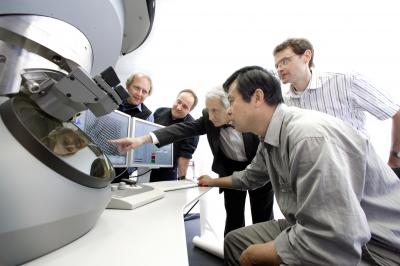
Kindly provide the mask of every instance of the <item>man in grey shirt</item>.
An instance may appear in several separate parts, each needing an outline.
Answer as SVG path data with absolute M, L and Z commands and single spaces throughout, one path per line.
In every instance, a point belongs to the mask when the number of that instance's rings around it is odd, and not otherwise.
M 199 185 L 225 187 L 240 189 L 254 189 L 271 181 L 280 210 L 287 219 L 260 223 L 233 231 L 226 236 L 224 244 L 224 253 L 226 265 L 284 265 L 400 265 L 400 181 L 389 167 L 377 155 L 367 139 L 351 126 L 338 119 L 320 112 L 289 107 L 283 104 L 280 83 L 272 74 L 262 68 L 255 66 L 242 68 L 231 75 L 225 83 L 224 88 L 229 91 L 230 111 L 236 129 L 243 132 L 251 132 L 259 136 L 261 140 L 256 157 L 246 169 L 226 177 L 215 179 L 205 176 L 199 178 Z

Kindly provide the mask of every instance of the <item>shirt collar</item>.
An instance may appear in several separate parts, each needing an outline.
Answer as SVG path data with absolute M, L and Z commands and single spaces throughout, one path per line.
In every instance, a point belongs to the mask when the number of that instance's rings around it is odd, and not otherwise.
M 311 75 L 311 79 L 306 89 L 317 89 L 321 87 L 320 75 L 321 76 L 318 72 L 319 71 L 313 70 Z
M 181 122 L 185 122 L 186 121 L 190 118 L 193 118 L 190 114 L 189 112 L 185 117 L 181 118 L 174 119 L 172 116 L 172 108 L 168 108 L 170 109 L 169 115 L 170 121 L 173 121 L 177 123 Z
M 142 112 L 142 106 L 141 104 L 137 105 L 133 105 L 131 104 L 126 100 L 124 100 L 122 104 L 124 110 L 128 110 L 137 109 L 141 112 Z
M 307 86 L 305 90 L 313 90 L 318 88 L 321 87 L 320 76 L 320 75 L 314 68 L 311 74 L 311 78 L 310 81 Z M 291 98 L 299 98 L 301 95 L 295 93 L 294 91 L 294 87 L 291 85 L 289 89 L 288 94 Z
M 270 146 L 278 147 L 280 143 L 280 139 L 279 138 L 283 121 L 287 107 L 285 104 L 279 104 L 275 110 L 270 121 L 266 134 L 263 141 L 267 144 L 272 145 Z

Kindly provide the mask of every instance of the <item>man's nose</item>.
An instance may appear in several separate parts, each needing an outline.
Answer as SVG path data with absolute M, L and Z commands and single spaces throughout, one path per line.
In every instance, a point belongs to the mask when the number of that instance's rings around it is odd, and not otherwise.
M 232 108 L 230 107 L 228 107 L 227 112 L 228 116 L 232 117 L 231 116 L 233 115 L 232 110 Z

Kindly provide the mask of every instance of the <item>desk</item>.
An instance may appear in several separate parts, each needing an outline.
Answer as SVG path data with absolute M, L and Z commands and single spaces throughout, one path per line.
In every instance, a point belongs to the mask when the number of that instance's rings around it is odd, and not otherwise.
M 122 266 L 127 265 L 153 266 L 163 265 L 188 265 L 188 261 L 183 214 L 185 207 L 189 206 L 210 189 L 203 187 L 191 188 L 167 192 L 163 198 L 133 210 L 105 210 L 92 230 L 77 240 L 53 252 L 23 265 L 35 266 L 54 265 L 60 266 L 81 265 L 91 266 L 112 265 Z

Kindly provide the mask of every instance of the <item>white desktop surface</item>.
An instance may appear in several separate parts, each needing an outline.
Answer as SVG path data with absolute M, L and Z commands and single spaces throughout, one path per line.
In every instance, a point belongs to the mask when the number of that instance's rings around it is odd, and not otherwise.
M 154 266 L 163 265 L 170 265 L 179 266 L 188 265 L 188 259 L 183 215 L 185 207 L 189 206 L 210 189 L 205 187 L 190 188 L 166 192 L 165 197 L 133 210 L 105 210 L 93 228 L 87 234 L 67 245 L 46 255 L 25 264 L 30 266 L 39 265 L 55 265 L 59 266 L 82 265 L 90 266 L 113 265 L 119 266 L 128 265 Z

